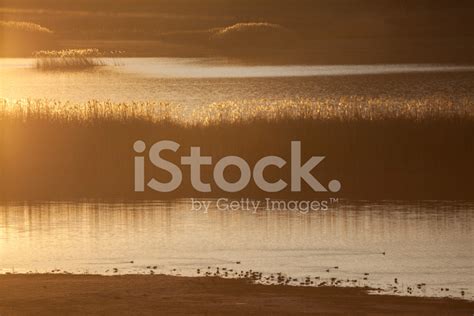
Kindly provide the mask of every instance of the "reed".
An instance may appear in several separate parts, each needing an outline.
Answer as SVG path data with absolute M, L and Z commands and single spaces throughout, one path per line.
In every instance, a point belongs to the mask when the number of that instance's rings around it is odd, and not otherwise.
M 36 59 L 36 68 L 40 70 L 69 70 L 86 69 L 104 65 L 103 61 L 98 58 L 104 55 L 97 49 L 68 49 L 64 50 L 52 50 L 46 51 L 44 50 L 35 52 L 33 55 Z
M 108 101 L 93 100 L 83 103 L 46 99 L 24 99 L 14 100 L 0 99 L 0 118 L 25 122 L 40 120 L 52 122 L 70 122 L 90 124 L 99 124 L 103 122 L 115 122 L 126 123 L 132 121 L 137 121 L 149 124 L 157 124 L 166 122 L 189 127 L 200 126 L 216 126 L 246 124 L 263 121 L 273 123 L 292 120 L 297 121 L 327 121 L 331 120 L 343 122 L 386 121 L 399 121 L 426 122 L 440 120 L 453 120 L 470 121 L 474 120 L 474 113 L 473 100 L 467 96 L 454 99 L 447 97 L 436 96 L 408 99 L 404 98 L 355 96 L 343 96 L 314 99 L 270 100 L 245 100 L 237 102 L 225 102 L 215 103 L 191 109 L 165 102 L 142 101 L 138 102 L 124 102 L 120 103 Z
M 333 179 L 339 179 L 344 187 L 337 196 L 355 199 L 473 199 L 472 189 L 474 182 L 472 163 L 474 159 L 474 108 L 470 98 L 445 99 L 438 97 L 420 98 L 400 101 L 383 98 L 348 97 L 321 100 L 273 101 L 267 100 L 214 104 L 193 110 L 166 103 L 142 102 L 116 103 L 93 100 L 82 104 L 52 100 L 1 100 L 0 108 L 0 199 L 66 199 L 85 198 L 116 199 L 140 199 L 233 196 L 215 189 L 209 194 L 201 194 L 194 191 L 186 174 L 180 189 L 165 195 L 150 191 L 138 194 L 133 192 L 133 143 L 139 139 L 150 145 L 158 140 L 170 139 L 182 145 L 179 153 L 168 156 L 169 160 L 179 164 L 179 156 L 189 154 L 189 146 L 200 146 L 204 155 L 212 156 L 215 162 L 223 156 L 233 155 L 242 156 L 251 166 L 263 156 L 278 155 L 290 162 L 290 141 L 301 140 L 303 148 L 303 158 L 318 154 L 327 158 L 314 174 L 324 185 Z M 314 193 L 306 186 L 301 193 L 282 192 L 275 194 L 265 194 L 252 184 L 236 196 L 322 199 L 328 195 Z M 269 170 L 267 175 L 270 182 L 280 177 L 288 181 L 290 175 L 289 167 L 281 170 Z M 168 175 L 151 165 L 147 165 L 147 176 L 165 181 Z M 211 183 L 212 169 L 203 167 L 202 179 Z M 238 175 L 230 169 L 229 180 Z

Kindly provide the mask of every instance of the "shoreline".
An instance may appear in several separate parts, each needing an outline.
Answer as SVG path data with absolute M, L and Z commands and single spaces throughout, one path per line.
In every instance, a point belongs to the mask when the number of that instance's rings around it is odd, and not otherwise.
M 57 314 L 78 315 L 131 314 L 150 315 L 159 312 L 165 314 L 183 314 L 187 313 L 204 314 L 243 314 L 256 313 L 291 314 L 309 313 L 338 314 L 356 313 L 371 314 L 430 314 L 471 315 L 474 310 L 474 302 L 460 299 L 398 296 L 390 295 L 369 295 L 368 289 L 352 287 L 306 287 L 252 284 L 245 279 L 229 279 L 210 277 L 185 277 L 161 275 L 123 275 L 119 276 L 36 274 L 6 274 L 0 276 L 0 315 L 44 315 Z

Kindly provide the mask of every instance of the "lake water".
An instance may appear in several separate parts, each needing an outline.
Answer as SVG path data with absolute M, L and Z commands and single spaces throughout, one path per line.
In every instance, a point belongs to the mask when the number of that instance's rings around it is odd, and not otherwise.
M 337 97 L 350 95 L 385 96 L 400 98 L 428 96 L 438 93 L 462 97 L 466 95 L 472 96 L 474 89 L 474 66 L 426 65 L 376 65 L 292 66 L 259 66 L 230 64 L 221 60 L 178 58 L 121 58 L 117 59 L 105 59 L 107 66 L 85 71 L 49 72 L 34 70 L 34 59 L 0 59 L 0 97 L 9 99 L 32 98 L 44 98 L 83 102 L 92 99 L 118 101 L 161 101 L 184 106 L 208 105 L 215 102 L 240 102 L 248 100 L 263 100 L 267 101 L 290 100 L 305 98 Z M 392 79 L 380 80 L 379 75 L 393 75 Z M 428 76 L 420 80 L 416 75 Z
M 119 203 L 43 203 L 35 204 L 21 203 L 0 205 L 0 273 L 17 272 L 46 272 L 57 269 L 74 273 L 114 274 L 114 267 L 118 274 L 133 273 L 150 273 L 148 266 L 156 266 L 155 273 L 197 275 L 196 268 L 206 271 L 209 265 L 214 273 L 216 267 L 239 270 L 251 269 L 267 274 L 281 272 L 301 280 L 306 276 L 321 277 L 318 282 L 329 281 L 333 277 L 344 280 L 343 285 L 366 285 L 383 288 L 392 294 L 394 285 L 405 295 L 408 287 L 414 288 L 414 295 L 451 296 L 461 297 L 461 291 L 465 291 L 465 298 L 472 299 L 474 294 L 474 204 L 448 202 L 402 203 L 358 203 L 340 202 L 328 211 L 311 212 L 307 214 L 288 211 L 224 211 L 213 208 L 207 213 L 191 210 L 189 199 L 175 202 Z M 427 283 L 420 290 L 415 285 L 421 283 Z M 346 283 L 346 279 L 358 281 Z
M 21 203 L 0 205 L 0 273 L 23 272 L 45 272 L 58 269 L 62 272 L 111 274 L 118 273 L 150 273 L 148 266 L 156 266 L 155 273 L 195 275 L 198 268 L 214 271 L 218 267 L 241 271 L 251 269 L 268 274 L 282 272 L 300 280 L 308 276 L 321 278 L 316 282 L 329 282 L 332 277 L 344 280 L 343 285 L 366 285 L 383 288 L 393 294 L 393 285 L 404 295 L 411 286 L 415 295 L 454 296 L 472 299 L 474 294 L 474 203 L 434 202 L 419 204 L 395 203 L 342 203 L 329 211 L 306 214 L 291 212 L 242 211 L 228 212 L 213 209 L 206 213 L 191 211 L 188 201 L 154 202 L 134 204 L 62 203 L 53 202 L 34 204 Z M 251 100 L 271 101 L 351 96 L 386 97 L 400 102 L 412 98 L 442 96 L 450 99 L 474 97 L 474 66 L 419 65 L 299 66 L 264 66 L 232 65 L 223 61 L 203 59 L 129 58 L 105 61 L 109 65 L 86 71 L 44 72 L 33 69 L 33 59 L 0 59 L 0 99 L 44 98 L 83 102 L 92 99 L 118 101 L 163 101 L 190 107 L 210 104 L 214 102 L 241 102 Z M 416 284 L 427 283 L 418 289 Z

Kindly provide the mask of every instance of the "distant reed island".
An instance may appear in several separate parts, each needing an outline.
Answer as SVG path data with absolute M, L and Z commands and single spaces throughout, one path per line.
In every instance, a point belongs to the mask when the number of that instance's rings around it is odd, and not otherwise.
M 165 103 L 141 102 L 117 103 L 92 100 L 86 103 L 64 102 L 56 100 L 1 100 L 0 108 L 0 199 L 5 200 L 44 199 L 167 199 L 187 197 L 200 198 L 244 196 L 254 198 L 322 199 L 330 196 L 352 199 L 473 199 L 474 178 L 472 164 L 474 160 L 474 112 L 473 101 L 470 97 L 446 98 L 438 96 L 396 100 L 382 96 L 376 97 L 354 96 L 313 100 L 231 102 L 187 109 Z M 137 139 L 152 144 L 161 140 L 172 140 L 182 145 L 181 151 L 164 153 L 163 157 L 177 165 L 181 156 L 188 155 L 190 146 L 199 146 L 203 155 L 219 158 L 231 155 L 242 157 L 252 167 L 262 156 L 275 155 L 290 161 L 290 141 L 299 140 L 302 145 L 302 162 L 312 156 L 325 156 L 325 160 L 315 170 L 315 177 L 325 184 L 336 178 L 343 184 L 340 192 L 315 192 L 303 183 L 301 192 L 282 191 L 270 194 L 261 190 L 252 182 L 242 191 L 235 193 L 223 192 L 213 185 L 212 193 L 197 192 L 191 185 L 188 172 L 184 172 L 181 187 L 169 193 L 159 193 L 152 190 L 134 193 L 134 159 L 137 154 L 132 147 Z M 290 168 L 273 168 L 267 169 L 265 176 L 270 183 L 282 179 L 289 182 Z M 155 167 L 147 160 L 146 177 L 169 181 L 169 174 Z M 225 174 L 229 182 L 239 178 L 238 168 L 227 168 Z M 204 166 L 201 174 L 203 182 L 212 183 L 212 169 Z
M 39 70 L 58 70 L 62 71 L 67 70 L 78 70 L 96 67 L 105 64 L 98 58 L 104 55 L 97 49 L 68 49 L 64 50 L 36 51 L 33 55 L 35 58 L 35 67 Z

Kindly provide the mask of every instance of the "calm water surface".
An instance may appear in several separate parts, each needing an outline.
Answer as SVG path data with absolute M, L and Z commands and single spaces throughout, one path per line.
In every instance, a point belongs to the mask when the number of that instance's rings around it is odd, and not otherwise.
M 398 278 L 398 287 L 403 293 L 409 286 L 414 287 L 416 295 L 461 296 L 461 291 L 465 291 L 465 298 L 472 299 L 474 294 L 474 204 L 464 203 L 433 202 L 420 204 L 388 203 L 341 203 L 328 211 L 305 214 L 283 211 L 220 211 L 213 209 L 207 213 L 192 211 L 188 200 L 172 202 L 153 202 L 134 204 L 61 203 L 13 204 L 0 206 L 0 273 L 17 272 L 46 272 L 55 269 L 76 273 L 113 274 L 113 268 L 117 268 L 119 273 L 149 273 L 147 266 L 157 266 L 156 273 L 195 275 L 197 267 L 207 271 L 207 266 L 241 270 L 251 269 L 269 274 L 281 272 L 294 277 L 318 276 L 327 281 L 332 277 L 355 280 L 357 285 L 369 285 L 389 290 L 394 285 L 394 278 Z M 418 283 L 427 283 L 421 290 L 416 289 Z M 440 288 L 450 288 L 449 293 Z
M 297 66 L 254 66 L 229 64 L 219 60 L 175 58 L 123 58 L 114 60 L 106 59 L 107 66 L 85 71 L 49 72 L 39 71 L 33 68 L 34 59 L 0 59 L 0 97 L 10 99 L 33 98 L 44 98 L 83 102 L 92 99 L 118 101 L 160 101 L 185 106 L 208 105 L 215 102 L 239 102 L 247 100 L 293 100 L 299 98 L 338 97 L 342 95 L 389 95 L 393 97 L 430 96 L 438 92 L 462 97 L 467 94 L 472 95 L 474 88 L 474 66 L 424 65 L 375 65 Z M 464 77 L 425 79 L 412 81 L 401 78 L 381 80 L 376 75 L 440 74 L 453 72 L 466 75 Z

